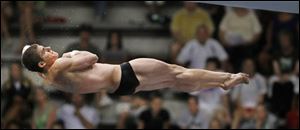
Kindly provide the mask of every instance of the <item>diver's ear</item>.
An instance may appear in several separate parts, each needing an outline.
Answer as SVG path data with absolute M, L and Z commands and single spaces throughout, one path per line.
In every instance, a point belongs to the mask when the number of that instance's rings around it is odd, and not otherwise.
M 44 68 L 46 65 L 47 64 L 43 61 L 40 61 L 38 64 L 39 67 Z

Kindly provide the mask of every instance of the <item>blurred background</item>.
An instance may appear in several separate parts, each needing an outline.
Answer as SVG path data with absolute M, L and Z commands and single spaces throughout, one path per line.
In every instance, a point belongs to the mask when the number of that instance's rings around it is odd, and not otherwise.
M 299 61 L 298 57 L 299 45 L 299 4 L 289 3 L 287 7 L 282 4 L 274 4 L 277 10 L 257 8 L 251 3 L 241 6 L 234 2 L 230 3 L 206 2 L 125 1 L 91 1 L 87 2 L 41 1 L 1 1 L 1 129 L 8 128 L 58 128 L 62 129 L 81 128 L 97 128 L 101 129 L 114 128 L 171 128 L 188 129 L 199 128 L 228 129 L 239 128 L 244 129 L 299 128 Z M 60 54 L 73 50 L 86 50 L 98 55 L 100 63 L 118 64 L 135 58 L 144 57 L 154 58 L 186 67 L 231 72 L 244 72 L 250 74 L 251 79 L 249 84 L 240 85 L 228 91 L 217 88 L 190 93 L 183 93 L 166 89 L 148 92 L 141 92 L 131 96 L 124 96 L 118 97 L 103 90 L 97 93 L 82 95 L 76 95 L 55 90 L 34 73 L 25 70 L 20 63 L 21 49 L 30 41 L 40 41 L 44 46 L 49 46 Z M 290 11 L 288 7 L 294 7 L 298 8 L 296 12 Z M 271 1 L 267 3 L 261 3 L 256 5 L 273 5 Z

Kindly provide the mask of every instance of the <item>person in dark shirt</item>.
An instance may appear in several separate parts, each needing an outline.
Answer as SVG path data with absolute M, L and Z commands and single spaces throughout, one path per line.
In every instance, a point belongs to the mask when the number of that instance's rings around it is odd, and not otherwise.
M 125 62 L 129 59 L 128 56 L 129 56 L 127 51 L 123 48 L 122 36 L 120 32 L 116 31 L 112 31 L 108 33 L 106 49 L 103 53 L 102 56 L 102 61 L 112 64 L 119 64 Z
M 78 42 L 73 43 L 69 45 L 65 51 L 66 52 L 70 52 L 74 50 L 83 51 L 88 51 L 92 53 L 98 55 L 96 56 L 100 57 L 100 49 L 96 46 L 90 42 L 90 37 L 93 31 L 93 29 L 90 25 L 84 24 L 82 24 L 79 28 L 80 41 Z
M 1 98 L 5 99 L 4 100 L 5 107 L 4 108 L 4 113 L 11 107 L 13 100 L 15 100 L 16 97 L 23 99 L 24 101 L 28 101 L 30 100 L 30 96 L 32 89 L 33 85 L 31 81 L 25 76 L 24 75 L 22 71 L 23 71 L 21 65 L 18 63 L 13 63 L 10 67 L 10 75 L 8 80 L 4 82 L 3 86 L 1 88 Z
M 168 111 L 166 109 L 162 108 L 162 101 L 160 97 L 153 97 L 151 101 L 151 105 L 150 108 L 143 111 L 139 117 L 139 121 L 138 126 L 139 129 L 165 129 L 169 128 L 170 124 L 169 123 L 170 119 L 170 115 Z
M 285 118 L 286 114 L 290 109 L 291 103 L 292 105 L 292 99 L 296 97 L 295 96 L 299 94 L 299 62 L 297 52 L 292 44 L 293 43 L 291 39 L 291 34 L 290 32 L 282 31 L 280 34 L 279 38 L 280 48 L 281 48 L 278 54 L 279 55 L 274 58 L 273 65 L 275 75 L 271 77 L 269 83 L 271 87 L 270 86 L 271 111 L 281 118 Z M 284 104 L 286 105 L 281 105 Z
M 10 67 L 10 72 L 8 80 L 4 82 L 3 86 L 1 88 L 1 102 L 1 108 L 3 104 L 3 110 L 1 110 L 1 121 L 3 118 L 4 125 L 9 125 L 11 121 L 16 122 L 11 124 L 11 125 L 15 125 L 26 129 L 26 128 L 30 128 L 29 122 L 33 108 L 32 98 L 31 94 L 34 87 L 31 81 L 23 74 L 23 70 L 21 66 L 18 62 L 15 63 L 13 63 Z
M 298 45 L 299 41 L 299 18 L 297 15 L 289 13 L 283 12 L 281 12 L 276 14 L 268 26 L 266 31 L 267 31 L 266 39 L 267 44 L 265 45 L 265 49 L 271 52 L 272 55 L 277 54 L 279 49 L 280 49 L 280 34 L 282 30 L 284 30 L 291 33 L 291 40 L 295 42 L 292 43 L 292 46 L 296 47 L 298 51 L 299 47 Z

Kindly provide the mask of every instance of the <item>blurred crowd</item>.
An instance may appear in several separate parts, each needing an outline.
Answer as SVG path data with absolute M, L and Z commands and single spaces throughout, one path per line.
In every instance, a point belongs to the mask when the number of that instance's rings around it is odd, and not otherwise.
M 142 92 L 135 95 L 118 97 L 103 90 L 94 94 L 82 95 L 53 91 L 49 92 L 36 84 L 24 75 L 23 66 L 18 62 L 10 64 L 8 80 L 4 81 L 1 87 L 1 128 L 63 128 L 68 129 L 79 128 L 170 128 L 191 129 L 195 128 L 232 129 L 237 128 L 244 129 L 299 128 L 299 61 L 298 57 L 299 43 L 299 15 L 282 12 L 271 12 L 233 7 L 227 7 L 189 2 L 183 2 L 183 7 L 168 17 L 159 12 L 167 3 L 162 1 L 158 2 L 148 1 L 144 3 L 149 11 L 146 15 L 150 22 L 158 23 L 164 26 L 169 26 L 172 43 L 170 47 L 169 58 L 167 62 L 181 65 L 185 67 L 211 70 L 213 71 L 242 72 L 250 74 L 250 84 L 241 84 L 228 91 L 218 88 L 207 89 L 187 94 L 165 90 L 161 90 L 153 92 Z M 19 20 L 20 31 L 19 35 L 20 41 L 18 54 L 27 41 L 37 40 L 33 28 L 44 22 L 50 22 L 54 18 L 47 16 L 43 13 L 47 2 L 13 2 L 1 1 L 1 44 L 11 44 L 10 21 Z M 101 62 L 116 64 L 124 62 L 136 57 L 130 54 L 123 46 L 122 33 L 117 30 L 112 30 L 108 32 L 105 50 L 101 50 L 91 43 L 91 35 L 93 35 L 93 26 L 83 23 L 78 30 L 78 42 L 70 44 L 65 51 L 80 50 L 86 50 L 98 55 Z M 95 2 L 95 18 L 105 19 L 109 15 L 106 2 Z M 179 113 L 175 113 L 166 107 L 166 103 L 174 100 L 182 105 Z M 114 111 L 113 115 L 107 115 L 107 111 Z

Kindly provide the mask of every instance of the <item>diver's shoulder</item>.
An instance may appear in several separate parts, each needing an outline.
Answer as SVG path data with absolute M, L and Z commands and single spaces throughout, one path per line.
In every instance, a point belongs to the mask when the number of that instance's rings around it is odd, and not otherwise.
M 65 58 L 61 57 L 62 58 L 58 58 L 54 63 L 52 67 L 54 70 L 60 70 L 58 71 L 63 70 L 67 70 L 67 68 L 68 68 L 70 64 L 68 63 L 70 63 L 70 59 L 69 58 Z

